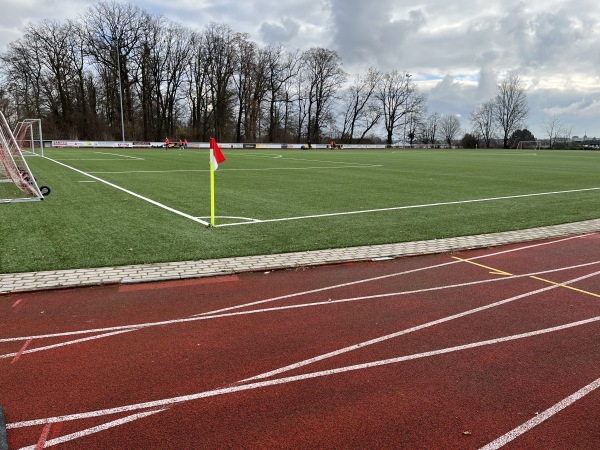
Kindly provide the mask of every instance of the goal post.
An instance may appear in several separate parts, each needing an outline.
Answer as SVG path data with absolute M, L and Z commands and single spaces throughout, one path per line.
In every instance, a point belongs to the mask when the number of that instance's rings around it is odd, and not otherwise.
M 537 140 L 533 141 L 520 141 L 517 145 L 517 149 L 541 149 L 542 147 L 542 141 L 540 140 Z
M 22 152 L 31 155 L 44 156 L 43 139 L 42 132 L 41 119 L 25 119 L 25 120 L 18 122 L 13 132 L 13 134 Z
M 29 168 L 16 139 L 8 124 L 4 115 L 0 111 L 0 203 L 9 203 L 14 202 L 42 200 L 43 196 Z

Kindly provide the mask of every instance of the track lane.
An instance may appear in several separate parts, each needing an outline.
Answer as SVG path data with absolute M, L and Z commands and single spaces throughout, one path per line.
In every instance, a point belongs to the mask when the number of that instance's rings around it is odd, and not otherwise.
M 600 315 L 598 298 L 588 294 L 600 293 L 597 275 L 575 283 L 586 294 L 526 277 L 444 290 L 211 319 L 149 328 L 23 356 L 15 364 L 0 360 L 0 379 L 8 388 L 0 402 L 9 403 L 8 424 L 25 420 L 94 410 L 231 386 L 242 379 L 334 350 L 532 291 L 549 287 L 543 293 L 342 354 L 273 377 L 285 377 L 429 351 L 530 331 Z M 596 323 L 516 341 L 466 350 L 347 373 L 271 386 L 172 405 L 166 411 L 142 410 L 147 416 L 131 419 L 124 413 L 51 425 L 48 440 L 92 429 L 99 431 L 62 444 L 60 448 L 104 448 L 111 442 L 126 439 L 130 448 L 225 448 L 243 444 L 250 447 L 308 446 L 390 446 L 390 442 L 412 442 L 411 446 L 450 444 L 458 448 L 475 448 L 499 437 L 518 421 L 511 415 L 496 416 L 475 399 L 469 408 L 444 401 L 452 373 L 469 381 L 474 370 L 481 385 L 475 389 L 475 380 L 453 390 L 457 397 L 478 393 L 485 398 L 507 389 L 505 379 L 518 380 L 516 392 L 533 401 L 544 397 L 544 404 L 558 401 L 590 382 L 600 357 L 592 346 L 600 330 Z M 417 272 L 287 298 L 262 307 L 293 305 L 348 296 L 368 296 L 499 277 L 481 267 L 451 261 L 450 254 L 380 263 L 340 265 L 302 271 L 244 275 L 228 282 L 165 287 L 158 284 L 139 289 L 95 288 L 88 297 L 87 290 L 60 291 L 22 296 L 21 309 L 14 314 L 15 296 L 0 296 L 0 311 L 11 312 L 8 331 L 76 329 L 92 320 L 92 326 L 124 324 L 124 317 L 140 322 L 188 316 L 220 308 L 248 304 L 260 294 L 262 299 L 375 277 L 421 269 Z M 486 257 L 483 251 L 461 253 L 461 259 L 473 259 L 500 270 L 517 274 L 592 262 L 599 252 L 597 235 L 575 240 L 577 253 L 554 250 L 552 245 Z M 445 420 L 425 405 L 441 405 L 445 415 L 456 409 L 467 417 L 472 408 L 485 417 L 485 433 L 455 434 L 454 425 L 471 422 Z M 45 426 L 9 428 L 10 445 L 29 446 L 44 433 Z M 591 266 L 547 275 L 552 281 L 561 282 L 592 274 L 600 268 Z M 527 377 L 536 378 L 536 373 L 561 389 L 549 391 L 536 390 Z M 516 410 L 523 404 L 515 392 L 501 402 Z M 154 426 L 164 431 L 162 438 L 142 444 L 145 436 L 153 436 Z M 24 343 L 2 342 L 0 350 L 20 348 Z M 239 424 L 242 416 L 254 426 Z M 407 394 L 411 408 L 404 408 Z M 564 367 L 555 367 L 562 357 Z M 103 424 L 120 422 L 105 429 Z M 4 326 L 0 339 L 7 336 Z M 260 307 L 246 306 L 239 311 Z

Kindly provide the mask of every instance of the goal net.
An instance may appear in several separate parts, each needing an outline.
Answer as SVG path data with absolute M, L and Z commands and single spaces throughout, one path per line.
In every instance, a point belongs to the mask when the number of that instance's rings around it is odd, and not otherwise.
M 6 203 L 23 201 L 40 200 L 44 197 L 40 191 L 21 151 L 17 141 L 10 128 L 3 114 L 0 111 L 0 203 Z
M 44 156 L 42 134 L 41 119 L 25 119 L 25 120 L 18 122 L 13 132 L 13 134 L 23 154 L 32 155 Z
M 542 141 L 538 140 L 534 140 L 536 141 L 520 141 L 517 145 L 517 149 L 541 149 Z

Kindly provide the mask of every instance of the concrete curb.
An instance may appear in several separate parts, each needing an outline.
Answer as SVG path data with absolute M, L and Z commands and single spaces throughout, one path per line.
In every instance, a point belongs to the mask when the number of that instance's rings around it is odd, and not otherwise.
M 124 283 L 137 283 L 206 277 L 246 272 L 274 270 L 356 261 L 373 260 L 419 255 L 445 253 L 478 248 L 486 248 L 508 244 L 596 232 L 600 232 L 600 219 L 531 229 L 442 239 L 401 243 L 278 254 L 193 261 L 174 262 L 99 268 L 34 272 L 6 274 L 0 274 L 0 295 L 19 292 Z

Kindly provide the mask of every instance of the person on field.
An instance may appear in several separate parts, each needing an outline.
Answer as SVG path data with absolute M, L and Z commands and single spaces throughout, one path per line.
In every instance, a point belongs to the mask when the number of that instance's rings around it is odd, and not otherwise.
M 187 139 L 184 139 L 184 147 L 186 150 L 188 146 L 188 142 Z
M 166 137 L 165 140 L 165 148 L 169 148 L 169 144 L 170 142 L 168 137 Z
M 183 141 L 180 137 L 179 142 L 179 148 L 181 151 L 184 147 Z

